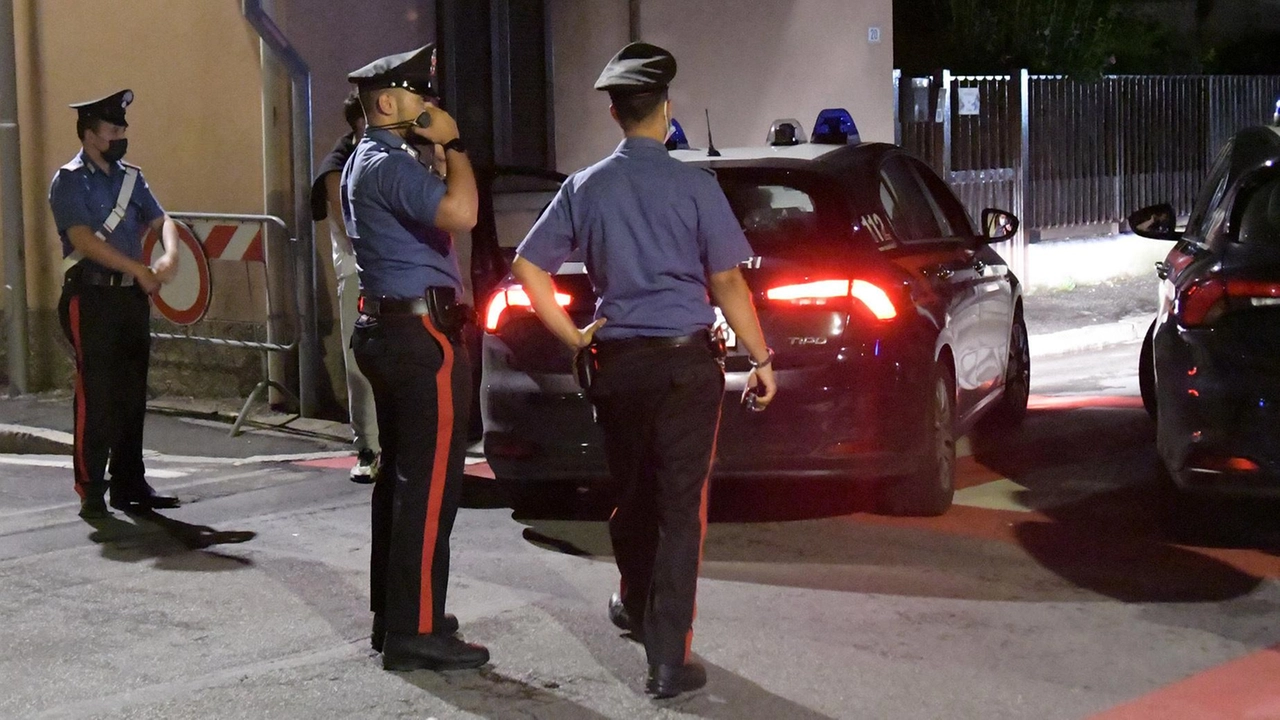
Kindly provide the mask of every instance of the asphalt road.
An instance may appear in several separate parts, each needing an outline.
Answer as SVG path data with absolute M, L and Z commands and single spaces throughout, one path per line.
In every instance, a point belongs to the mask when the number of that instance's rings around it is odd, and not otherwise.
M 1153 428 L 1136 399 L 1136 344 L 1037 363 L 1032 412 L 1021 432 L 972 440 L 973 455 L 962 459 L 957 507 L 940 519 L 891 519 L 870 514 L 870 493 L 834 484 L 721 484 L 713 493 L 693 650 L 710 671 L 708 688 L 673 701 L 653 702 L 642 693 L 643 651 L 610 626 L 603 609 L 616 580 L 604 524 L 608 504 L 597 494 L 530 493 L 514 510 L 477 464 L 455 532 L 450 602 L 467 638 L 489 645 L 494 662 L 479 672 L 386 674 L 367 644 L 367 488 L 345 481 L 347 460 L 278 461 L 159 455 L 149 460 L 154 485 L 176 490 L 189 504 L 164 516 L 114 518 L 91 525 L 76 518 L 65 457 L 0 455 L 0 718 L 628 718 L 675 717 L 799 719 L 841 718 L 1080 719 L 1280 717 L 1280 530 L 1274 506 L 1206 508 L 1213 546 L 1185 544 L 1184 528 L 1170 521 L 1153 448 Z

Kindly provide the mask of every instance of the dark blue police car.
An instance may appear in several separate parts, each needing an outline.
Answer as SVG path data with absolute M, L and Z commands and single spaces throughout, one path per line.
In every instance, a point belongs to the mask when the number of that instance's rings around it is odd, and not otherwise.
M 983 420 L 994 425 L 1019 423 L 1027 408 L 1030 362 L 1019 281 L 989 244 L 1012 237 L 1018 220 L 1005 211 L 987 210 L 977 232 L 960 201 L 931 169 L 895 145 L 858 142 L 852 119 L 844 111 L 827 111 L 820 117 L 810 143 L 796 121 L 776 122 L 767 147 L 722 151 L 674 150 L 673 157 L 714 171 L 757 256 L 744 267 L 768 342 L 775 349 L 779 394 L 766 413 L 749 413 L 738 402 L 749 367 L 747 355 L 729 338 L 726 393 L 715 468 L 716 477 L 818 477 L 881 482 L 882 509 L 890 514 L 942 514 L 952 503 L 957 439 Z M 586 483 L 606 476 L 601 435 L 589 405 L 570 372 L 571 354 L 538 321 L 523 290 L 506 278 L 480 308 L 484 329 L 481 397 L 485 454 L 498 479 L 522 481 L 572 480 Z M 581 256 L 571 256 L 555 276 L 558 300 L 581 326 L 591 321 L 596 301 Z
M 1156 269 L 1160 279 L 1160 308 L 1143 345 L 1139 368 L 1143 401 L 1157 421 L 1158 451 L 1176 486 L 1192 494 L 1261 495 L 1280 497 L 1280 127 L 1259 126 L 1240 131 L 1221 149 L 1183 230 L 1175 230 L 1175 211 L 1168 203 L 1141 209 L 1129 217 L 1130 227 L 1141 236 L 1178 242 Z

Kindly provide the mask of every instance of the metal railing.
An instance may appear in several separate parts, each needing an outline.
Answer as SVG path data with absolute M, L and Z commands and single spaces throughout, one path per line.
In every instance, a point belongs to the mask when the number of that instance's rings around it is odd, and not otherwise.
M 945 71 L 938 77 L 905 78 L 895 71 L 897 142 L 940 172 L 975 216 L 987 205 L 1011 210 L 1022 219 L 1022 242 L 1036 239 L 1043 230 L 1076 226 L 1121 224 L 1130 211 L 1158 202 L 1170 201 L 1181 214 L 1188 214 L 1217 149 L 1229 136 L 1248 126 L 1268 123 L 1280 90 L 1280 76 L 1115 76 L 1088 83 L 1059 76 L 1031 76 L 1025 71 L 1013 76 L 954 76 Z
M 256 401 L 271 389 L 276 389 L 297 405 L 301 405 L 298 395 L 281 383 L 271 379 L 269 369 L 269 352 L 293 352 L 299 348 L 299 332 L 286 342 L 277 337 L 279 333 L 276 322 L 278 305 L 270 288 L 279 281 L 272 273 L 273 252 L 268 249 L 267 225 L 273 225 L 283 230 L 288 241 L 287 246 L 296 250 L 297 240 L 288 234 L 288 225 L 279 217 L 268 215 L 175 212 L 168 215 L 176 221 L 208 221 L 241 224 L 259 223 L 262 227 L 262 241 L 264 245 L 263 261 L 266 276 L 265 295 L 266 317 L 258 324 L 265 325 L 267 337 L 266 341 L 246 340 L 217 336 L 209 332 L 209 323 L 202 319 L 190 325 L 181 326 L 182 332 L 152 332 L 151 337 L 156 340 L 171 340 L 195 342 L 212 346 L 248 350 L 260 353 L 261 380 L 255 385 L 243 404 L 230 430 L 230 437 L 238 436 L 251 408 Z M 287 287 L 296 287 L 294 280 L 296 274 L 295 263 L 292 258 L 285 258 L 286 280 L 278 284 Z M 294 327 L 298 327 L 298 297 L 290 305 L 289 316 Z

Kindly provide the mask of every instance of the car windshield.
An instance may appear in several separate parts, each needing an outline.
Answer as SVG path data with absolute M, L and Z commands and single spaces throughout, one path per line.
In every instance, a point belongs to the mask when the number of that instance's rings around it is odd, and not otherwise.
M 1273 177 L 1242 198 L 1243 210 L 1240 215 L 1238 241 L 1247 244 L 1263 244 L 1280 246 L 1280 177 Z
M 718 172 L 718 179 L 733 212 L 756 254 L 762 256 L 792 256 L 809 254 L 816 250 L 828 249 L 847 240 L 849 230 L 840 231 L 838 203 L 821 186 L 816 179 L 794 172 L 764 169 L 723 169 Z

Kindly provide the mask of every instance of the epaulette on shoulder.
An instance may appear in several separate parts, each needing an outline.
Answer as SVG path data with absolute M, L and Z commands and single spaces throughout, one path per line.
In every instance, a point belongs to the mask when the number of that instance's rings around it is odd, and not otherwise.
M 84 167 L 83 159 L 79 156 L 77 156 L 59 168 L 62 170 L 72 172 L 76 171 Z
M 141 168 L 138 166 L 124 161 L 120 161 L 120 164 L 126 168 L 132 169 L 140 172 Z

